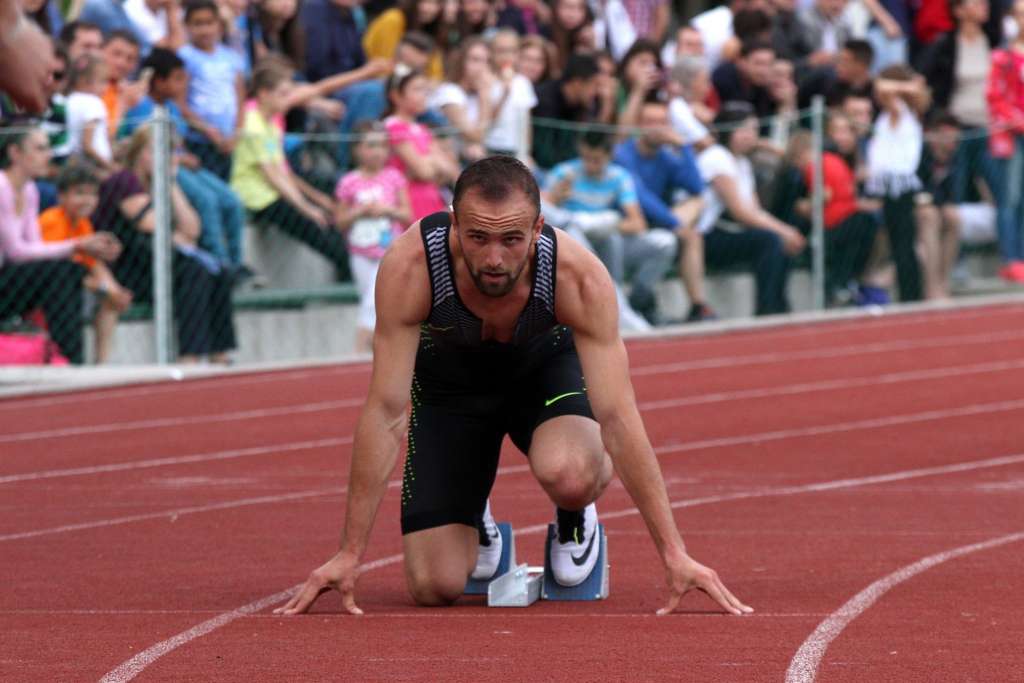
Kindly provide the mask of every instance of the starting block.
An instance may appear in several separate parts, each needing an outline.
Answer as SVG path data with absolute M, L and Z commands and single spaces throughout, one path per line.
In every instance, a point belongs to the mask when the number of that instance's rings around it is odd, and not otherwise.
M 498 566 L 493 577 L 485 580 L 469 579 L 464 590 L 464 594 L 471 595 L 489 595 L 489 584 L 509 573 L 516 565 L 514 534 L 510 523 L 504 522 L 496 524 L 502 539 L 502 551 Z
M 505 553 L 504 547 L 501 563 L 495 577 L 489 581 L 471 581 L 470 584 L 482 584 L 487 595 L 489 607 L 527 607 L 540 599 L 558 601 L 590 601 L 608 598 L 610 567 L 608 561 L 607 539 L 603 526 L 599 524 L 597 530 L 597 548 L 598 556 L 594 569 L 586 580 L 577 586 L 567 587 L 557 583 L 550 568 L 550 550 L 552 541 L 557 533 L 554 525 L 549 525 L 545 548 L 545 567 L 533 567 L 526 564 L 515 564 L 514 550 L 509 542 L 506 547 L 510 548 L 509 570 L 504 571 Z M 500 523 L 499 528 L 504 538 L 512 539 L 512 533 L 510 525 Z M 466 593 L 471 592 L 468 584 Z
M 563 586 L 556 581 L 550 567 L 550 552 L 552 540 L 556 537 L 557 531 L 555 525 L 549 525 L 545 549 L 545 562 L 542 591 L 541 597 L 545 600 L 562 601 L 590 601 L 607 599 L 609 592 L 609 578 L 610 568 L 608 563 L 607 540 L 603 525 L 598 524 L 596 531 L 598 546 L 597 551 L 599 555 L 593 570 L 586 580 L 578 585 L 569 587 Z

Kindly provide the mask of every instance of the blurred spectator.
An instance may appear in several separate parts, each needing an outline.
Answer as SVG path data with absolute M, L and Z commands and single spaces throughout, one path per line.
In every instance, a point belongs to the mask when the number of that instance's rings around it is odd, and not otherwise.
M 712 268 L 745 264 L 753 268 L 757 287 L 755 314 L 760 315 L 783 313 L 789 310 L 786 289 L 789 266 L 789 256 L 799 254 L 805 248 L 805 238 L 792 226 L 778 220 L 762 208 L 756 190 L 753 168 L 748 156 L 757 146 L 757 120 L 749 104 L 741 102 L 726 102 L 716 118 L 718 143 L 699 153 L 698 162 L 702 177 L 707 186 L 704 197 L 705 206 L 697 228 L 704 234 L 705 264 Z
M 70 155 L 79 154 L 106 173 L 114 169 L 111 141 L 108 130 L 108 112 L 100 96 L 106 90 L 108 69 L 104 61 L 95 56 L 88 55 L 81 58 L 71 72 L 68 85 L 69 91 L 66 104 L 69 150 Z
M 500 83 L 491 68 L 491 53 L 488 44 L 480 36 L 473 36 L 463 41 L 458 49 L 449 56 L 447 79 L 431 95 L 427 105 L 431 108 L 438 109 L 455 129 L 461 158 L 469 164 L 486 156 L 484 142 L 509 94 L 507 84 Z
M 770 6 L 767 0 L 733 0 L 695 16 L 690 23 L 700 34 L 704 48 L 703 55 L 707 58 L 710 69 L 714 70 L 723 58 L 723 50 L 728 42 L 734 37 L 733 26 L 733 19 L 736 13 L 747 9 L 768 11 Z
M 793 0 L 772 0 L 773 14 L 772 18 L 771 41 L 777 56 L 795 62 L 801 62 L 814 51 L 814 46 L 810 41 L 810 37 L 802 29 L 801 20 L 796 10 L 797 3 Z
M 232 277 L 211 256 L 196 247 L 200 230 L 199 219 L 176 183 L 172 183 L 170 195 L 171 221 L 173 228 L 172 278 L 173 308 L 177 324 L 179 362 L 194 363 L 206 357 L 213 363 L 230 363 L 228 352 L 236 347 L 231 294 Z M 124 244 L 124 252 L 114 265 L 113 272 L 118 281 L 133 292 L 135 301 L 153 302 L 153 258 L 152 235 L 156 227 L 151 186 L 153 171 L 151 127 L 141 127 L 133 135 L 126 149 L 125 168 L 106 179 L 101 186 L 98 207 L 92 218 L 93 225 L 109 226 Z
M 990 138 L 990 152 L 996 163 L 1001 182 L 996 193 L 1000 252 L 1004 263 L 999 275 L 1005 280 L 1024 284 L 1024 180 L 1024 76 L 1024 0 L 1015 0 L 1011 13 L 1017 29 L 1015 40 L 1005 48 L 993 51 L 987 98 L 991 116 L 992 134 Z
M 391 150 L 388 165 L 402 173 L 407 180 L 413 220 L 447 209 L 449 202 L 442 196 L 441 186 L 454 182 L 460 171 L 457 161 L 444 146 L 438 144 L 429 128 L 417 122 L 417 118 L 426 111 L 428 83 L 426 77 L 421 73 L 397 67 L 388 84 L 388 94 L 392 112 L 385 121 Z
M 518 66 L 518 71 L 531 82 L 535 89 L 539 84 L 557 77 L 561 71 L 556 67 L 557 61 L 557 54 L 553 45 L 543 37 L 537 36 L 526 36 L 520 46 Z
M 866 188 L 869 195 L 881 199 L 883 203 L 883 220 L 896 268 L 900 301 L 919 301 L 923 296 L 920 266 L 916 249 L 916 222 L 914 209 L 916 198 L 922 188 L 917 172 L 920 162 L 923 143 L 923 132 L 919 118 L 929 105 L 929 96 L 923 80 L 907 67 L 899 65 L 883 69 L 875 83 L 876 100 L 881 111 L 875 122 L 867 153 L 868 178 Z
M 54 38 L 58 36 L 64 24 L 64 18 L 57 3 L 52 0 L 21 0 L 22 8 L 27 18 L 34 22 L 44 33 Z
M 485 145 L 489 153 L 509 154 L 532 166 L 531 152 L 532 130 L 530 112 L 537 103 L 537 97 L 532 83 L 527 77 L 517 72 L 516 66 L 519 61 L 520 39 L 512 30 L 500 29 L 491 40 L 492 59 L 494 70 L 501 84 L 500 89 L 504 101 L 498 108 L 494 124 L 486 136 Z
M 42 129 L 28 127 L 7 130 L 0 153 L 3 158 L 0 173 L 0 318 L 24 314 L 36 308 L 43 308 L 50 336 L 71 363 L 83 363 L 82 310 L 82 287 L 86 268 L 70 259 L 77 253 L 111 261 L 120 253 L 120 244 L 110 233 L 103 232 L 48 244 L 42 240 L 38 217 L 38 194 L 32 179 L 46 173 L 50 155 L 48 141 Z
M 535 36 L 540 34 L 544 26 L 550 21 L 551 9 L 546 3 L 539 0 L 505 0 L 498 9 L 498 27 L 514 29 L 522 36 Z
M 285 159 L 282 126 L 273 122 L 286 110 L 293 86 L 288 71 L 275 62 L 256 67 L 251 86 L 256 105 L 246 111 L 240 138 L 234 152 L 231 180 L 231 186 L 251 214 L 255 223 L 262 226 L 275 225 L 282 231 L 307 244 L 336 264 L 342 273 L 347 272 L 348 256 L 342 236 L 330 227 L 334 206 L 331 199 L 311 186 L 291 171 Z
M 118 30 L 108 34 L 103 46 L 103 58 L 107 68 L 107 81 L 101 96 L 107 112 L 107 131 L 112 140 L 115 137 L 125 111 L 135 106 L 147 92 L 148 82 L 145 78 L 131 83 L 129 79 L 138 69 L 140 51 L 139 42 L 130 31 Z
M 88 217 L 95 211 L 98 201 L 99 178 L 85 165 L 70 165 L 63 169 L 57 179 L 57 187 L 59 194 L 59 204 L 45 211 L 40 215 L 39 222 L 43 240 L 49 242 L 59 242 L 91 236 L 96 232 Z M 90 315 L 89 311 L 94 311 L 95 346 L 95 363 L 102 364 L 106 362 L 111 352 L 114 333 L 119 317 L 132 303 L 133 295 L 117 281 L 109 267 L 102 261 L 90 256 L 76 255 L 73 260 L 89 270 L 83 281 L 86 294 L 86 316 Z
M 587 27 L 592 28 L 594 17 L 593 12 L 585 0 L 553 0 L 551 23 L 547 30 L 547 35 L 555 46 L 557 53 L 557 65 L 560 70 L 566 69 L 570 58 L 581 44 L 585 44 L 585 38 L 582 34 Z M 588 49 L 594 49 L 591 41 Z
M 433 39 L 426 34 L 418 31 L 407 31 L 399 42 L 394 55 L 394 63 L 404 65 L 412 70 L 425 72 L 429 64 L 435 48 Z
M 908 63 L 910 58 L 909 39 L 912 33 L 912 18 L 916 5 L 916 0 L 861 0 L 863 6 L 870 13 L 870 24 L 864 37 L 872 47 L 874 56 L 871 72 L 873 76 L 889 66 Z
M 302 25 L 298 15 L 299 0 L 262 0 L 256 4 L 260 29 L 259 34 L 263 42 L 263 47 L 267 53 L 274 53 L 286 57 L 297 70 L 304 71 L 305 65 L 305 42 Z
M 103 47 L 103 33 L 98 25 L 77 19 L 66 24 L 61 31 L 58 41 L 65 46 L 70 64 L 74 64 L 83 56 L 89 54 L 101 56 Z
M 672 68 L 680 58 L 689 57 L 704 57 L 704 45 L 700 32 L 690 24 L 683 24 L 677 28 L 674 39 L 667 41 L 662 48 L 661 59 L 666 68 Z
M 361 44 L 362 32 L 353 9 L 358 7 L 358 0 L 306 0 L 301 4 L 300 17 L 305 37 L 305 77 L 313 82 L 341 72 L 351 71 L 363 65 L 367 61 Z
M 439 81 L 443 79 L 445 51 L 448 45 L 451 23 L 445 20 L 444 13 L 445 0 L 401 0 L 399 6 L 386 11 L 376 18 L 368 27 L 363 37 L 363 47 L 367 58 L 393 59 L 400 40 L 407 31 L 419 31 L 429 36 L 435 41 L 434 52 L 425 73 L 431 80 Z
M 801 109 L 809 108 L 814 95 L 823 95 L 828 106 L 838 105 L 848 94 L 856 94 L 868 98 L 872 96 L 872 82 L 871 69 L 873 57 L 873 50 L 868 42 L 851 38 L 844 44 L 838 55 L 834 66 L 822 66 L 808 73 L 801 81 L 798 94 L 798 104 Z
M 661 62 L 657 44 L 649 40 L 639 39 L 629 49 L 620 62 L 618 68 L 619 85 L 616 95 L 616 103 L 617 121 L 620 126 L 627 127 L 636 126 L 639 119 L 640 110 L 645 100 L 660 90 L 665 82 L 665 76 Z
M 158 104 L 166 107 L 176 133 L 178 169 L 175 179 L 200 218 L 201 228 L 199 246 L 236 270 L 240 276 L 250 276 L 253 272 L 242 263 L 243 230 L 245 218 L 244 208 L 236 195 L 224 181 L 201 164 L 201 160 L 180 146 L 188 131 L 187 121 L 177 103 L 184 100 L 188 81 L 184 62 L 173 51 L 155 47 L 144 63 L 144 68 L 151 69 L 150 92 L 137 106 L 126 115 L 126 122 L 119 133 L 123 136 L 133 134 L 137 127 L 151 119 Z
M 479 36 L 490 38 L 497 25 L 497 13 L 492 0 L 459 0 L 459 9 L 457 17 L 456 29 L 461 41 L 472 36 Z
M 748 102 L 753 106 L 756 116 L 763 119 L 775 115 L 778 105 L 772 96 L 770 88 L 775 55 L 770 43 L 762 41 L 754 41 L 742 44 L 739 60 L 735 62 L 723 62 L 712 72 L 712 82 L 721 102 L 738 101 Z
M 188 77 L 187 108 L 182 111 L 191 128 L 187 141 L 189 149 L 196 155 L 204 166 L 223 179 L 230 178 L 231 156 L 236 146 L 243 118 L 242 103 L 245 98 L 244 65 L 235 53 L 222 43 L 223 34 L 221 18 L 213 0 L 196 0 L 188 5 L 185 16 L 185 22 L 190 42 L 178 49 L 178 55 L 184 62 Z
M 352 148 L 357 168 L 341 178 L 335 190 L 335 197 L 338 201 L 336 219 L 338 228 L 346 232 L 351 268 L 360 298 L 355 347 L 356 352 L 368 352 L 372 350 L 373 331 L 375 326 L 374 287 L 379 264 L 392 240 L 403 232 L 412 219 L 406 178 L 397 169 L 385 165 L 389 157 L 388 136 L 380 123 L 365 121 L 355 128 L 360 137 Z
M 672 233 L 661 230 L 649 231 L 637 195 L 635 185 L 629 171 L 611 162 L 611 135 L 589 130 L 579 140 L 579 157 L 559 164 L 548 174 L 542 196 L 547 205 L 561 209 L 569 214 L 554 218 L 567 229 L 582 235 L 599 256 L 616 283 L 626 285 L 628 272 L 632 274 L 629 305 L 651 322 L 657 319 L 656 285 L 664 276 L 675 257 L 676 239 Z
M 163 47 L 176 50 L 184 41 L 184 31 L 181 20 L 182 7 L 180 0 L 124 0 L 124 9 L 133 26 L 134 32 L 142 44 L 143 53 L 147 54 L 154 47 Z
M 253 65 L 265 56 L 266 50 L 262 36 L 262 29 L 256 18 L 256 11 L 249 0 L 219 0 L 218 6 L 223 23 L 224 35 L 223 43 L 241 58 L 247 78 L 251 76 Z
M 805 65 L 813 68 L 835 65 L 839 51 L 854 35 L 854 31 L 845 12 L 847 0 L 814 0 L 812 5 L 798 12 L 799 28 L 811 50 L 810 54 L 800 56 L 805 58 Z
M 664 40 L 669 27 L 671 15 L 671 6 L 669 0 L 624 0 L 623 3 L 634 30 L 639 38 L 648 39 L 659 45 Z
M 877 220 L 873 212 L 877 208 L 875 202 L 858 198 L 853 168 L 842 155 L 831 151 L 825 151 L 822 158 L 822 186 L 824 194 L 824 211 L 826 278 L 826 305 L 833 306 L 851 302 L 855 299 L 860 279 L 870 258 L 878 227 Z M 792 161 L 802 172 L 807 189 L 814 187 L 814 168 L 810 133 L 801 130 L 791 137 L 789 155 Z M 810 209 L 808 200 L 804 207 L 804 213 L 809 215 Z M 839 125 L 830 128 L 839 130 Z
M 707 127 L 712 124 L 716 113 L 707 103 L 712 100 L 717 103 L 717 95 L 713 89 L 706 61 L 701 57 L 688 56 L 680 59 L 672 68 L 669 89 L 671 97 L 669 104 L 670 119 L 674 130 L 684 144 L 696 145 L 700 150 L 713 142 Z
M 126 31 L 135 34 L 134 26 L 125 9 L 123 2 L 116 0 L 85 0 L 77 19 L 92 25 L 98 26 L 105 36 L 115 31 Z M 141 39 L 136 35 L 136 40 Z
M 595 58 L 589 55 L 573 55 L 568 62 L 560 79 L 545 82 L 537 87 L 537 106 L 532 110 L 534 132 L 533 147 L 533 157 L 540 169 L 548 169 L 560 162 L 573 158 L 577 131 L 570 124 L 594 121 L 598 107 L 598 66 Z
M 679 242 L 679 271 L 691 306 L 685 321 L 692 322 L 713 319 L 715 315 L 707 305 L 704 289 L 704 259 L 703 236 L 696 228 L 703 204 L 701 197 L 704 187 L 696 161 L 690 146 L 678 146 L 670 124 L 667 104 L 653 98 L 644 103 L 639 118 L 640 134 L 618 145 L 613 160 L 631 173 L 635 184 L 639 202 L 647 222 L 650 226 L 673 231 Z

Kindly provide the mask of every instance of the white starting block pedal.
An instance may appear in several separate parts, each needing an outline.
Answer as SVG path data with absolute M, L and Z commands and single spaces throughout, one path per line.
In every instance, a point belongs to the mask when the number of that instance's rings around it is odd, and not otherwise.
M 545 548 L 545 562 L 542 591 L 541 597 L 545 600 L 564 601 L 589 601 L 606 599 L 609 594 L 609 571 L 607 543 L 607 539 L 603 525 L 598 524 L 596 531 L 599 541 L 599 555 L 593 570 L 586 580 L 578 585 L 570 587 L 563 586 L 556 581 L 551 570 L 550 555 L 552 539 L 556 537 L 557 532 L 556 527 L 552 523 L 549 527 Z
M 502 539 L 502 551 L 498 566 L 493 577 L 485 580 L 469 579 L 464 590 L 464 594 L 471 595 L 489 595 L 489 585 L 508 574 L 516 565 L 516 558 L 514 536 L 511 524 L 506 522 L 496 524 Z
M 543 567 L 530 567 L 525 564 L 520 564 L 508 572 L 492 580 L 488 587 L 488 599 L 487 603 L 489 607 L 528 607 L 540 598 Z

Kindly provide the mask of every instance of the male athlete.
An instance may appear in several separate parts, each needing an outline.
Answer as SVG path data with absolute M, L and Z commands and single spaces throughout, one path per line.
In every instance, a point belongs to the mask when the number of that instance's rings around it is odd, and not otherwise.
M 376 287 L 377 318 L 371 388 L 356 430 L 345 521 L 339 553 L 312 573 L 303 587 L 278 613 L 303 614 L 323 592 L 338 589 L 348 612 L 361 615 L 354 596 L 359 564 L 408 427 L 408 452 L 403 481 L 401 521 L 407 584 L 415 602 L 427 606 L 449 605 L 462 595 L 469 575 L 488 579 L 496 567 L 496 538 L 487 500 L 496 475 L 501 443 L 506 433 L 528 457 L 532 472 L 556 507 L 557 538 L 553 540 L 552 569 L 557 582 L 574 586 L 587 578 L 599 554 L 592 548 L 597 522 L 595 502 L 616 472 L 642 515 L 665 567 L 671 597 L 659 613 L 673 612 L 685 592 L 700 588 L 733 615 L 752 612 L 723 585 L 714 571 L 689 557 L 674 520 L 663 479 L 634 400 L 625 348 L 618 332 L 616 293 L 611 279 L 600 261 L 569 236 L 546 225 L 540 213 L 539 190 L 529 169 L 511 157 L 489 157 L 468 167 L 456 182 L 452 212 L 428 215 L 395 241 L 381 264 Z

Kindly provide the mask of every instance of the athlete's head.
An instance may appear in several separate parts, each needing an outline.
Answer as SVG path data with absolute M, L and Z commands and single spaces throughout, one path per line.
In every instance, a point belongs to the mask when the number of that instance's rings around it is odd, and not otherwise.
M 538 185 L 529 169 L 513 157 L 493 156 L 473 163 L 463 171 L 455 185 L 453 201 L 452 224 L 469 272 L 479 291 L 488 296 L 501 297 L 512 291 L 530 259 L 533 245 L 543 226 Z

